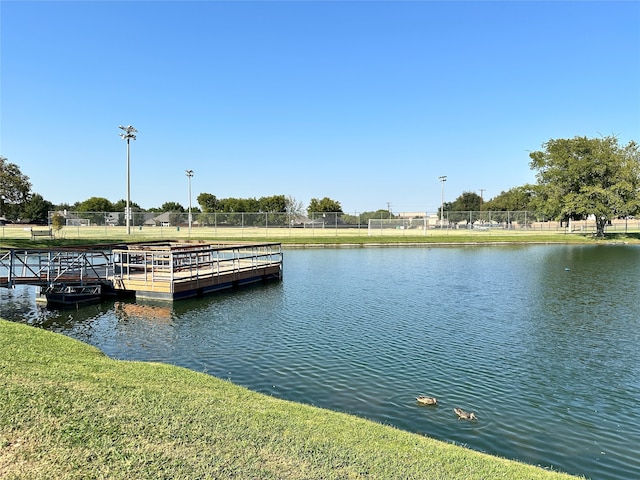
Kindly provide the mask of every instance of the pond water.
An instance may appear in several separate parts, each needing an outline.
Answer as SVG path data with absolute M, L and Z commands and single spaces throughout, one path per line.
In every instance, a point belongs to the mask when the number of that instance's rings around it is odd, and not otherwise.
M 630 246 L 544 246 L 427 247 L 288 250 L 284 253 L 284 281 L 170 304 L 112 302 L 69 310 L 49 310 L 36 306 L 33 288 L 0 289 L 0 317 L 46 328 L 93 344 L 113 358 L 166 362 L 224 378 L 262 393 L 348 413 L 488 453 L 596 479 L 640 479 L 640 348 L 640 247 Z M 457 421 L 454 406 L 477 413 L 477 422 Z M 421 393 L 438 397 L 437 407 L 418 406 L 414 398 Z

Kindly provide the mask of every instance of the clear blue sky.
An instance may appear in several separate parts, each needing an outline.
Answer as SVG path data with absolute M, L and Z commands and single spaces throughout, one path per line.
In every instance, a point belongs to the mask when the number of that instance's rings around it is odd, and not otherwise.
M 114 201 L 126 198 L 126 142 L 120 139 L 118 125 L 134 125 L 139 138 L 131 144 L 131 199 L 145 209 L 171 200 L 188 206 L 187 169 L 193 169 L 192 198 L 205 191 L 221 198 L 290 195 L 306 206 L 311 198 L 329 197 L 340 202 L 345 213 L 391 208 L 392 212 L 437 211 L 442 196 L 438 176 L 446 174 L 445 201 L 452 201 L 464 191 L 483 192 L 485 201 L 512 187 L 535 181 L 527 154 L 552 138 L 616 134 L 622 143 L 640 139 L 640 1 L 443 2 L 289 1 L 285 2 L 53 1 L 5 1 L 0 2 L 1 40 L 0 152 L 30 177 L 34 192 L 55 203 L 74 203 L 96 195 Z

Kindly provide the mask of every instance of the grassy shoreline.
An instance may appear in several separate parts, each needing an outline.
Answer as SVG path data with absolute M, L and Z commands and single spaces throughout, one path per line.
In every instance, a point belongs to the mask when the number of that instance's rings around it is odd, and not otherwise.
M 533 233 L 493 233 L 489 232 L 471 233 L 462 230 L 443 234 L 423 235 L 394 235 L 372 236 L 363 235 L 317 236 L 268 236 L 254 235 L 241 237 L 220 235 L 212 236 L 189 236 L 183 231 L 180 235 L 160 237 L 149 235 L 115 236 L 111 237 L 95 234 L 74 238 L 57 238 L 53 240 L 32 240 L 28 238 L 12 237 L 3 237 L 0 241 L 0 248 L 39 248 L 120 243 L 158 240 L 228 242 L 260 242 L 281 243 L 284 247 L 295 248 L 395 246 L 464 246 L 487 245 L 532 244 L 579 244 L 584 245 L 619 244 L 640 244 L 640 233 L 612 233 L 598 239 L 591 234 L 571 233 L 573 234 L 539 232 Z
M 0 320 L 0 477 L 9 479 L 151 478 L 362 479 L 566 479 L 575 477 L 491 456 L 345 414 L 273 398 L 208 375 L 169 365 L 108 359 L 97 349 L 67 337 L 28 326 Z

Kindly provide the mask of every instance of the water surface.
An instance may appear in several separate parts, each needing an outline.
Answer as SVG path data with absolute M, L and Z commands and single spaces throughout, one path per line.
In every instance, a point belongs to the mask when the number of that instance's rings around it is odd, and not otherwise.
M 597 479 L 640 478 L 637 446 L 640 442 L 640 247 L 612 246 L 542 246 L 423 248 L 371 248 L 285 251 L 283 282 L 173 304 L 105 303 L 74 310 L 48 310 L 35 307 L 32 289 L 0 290 L 0 316 L 58 331 L 96 346 L 113 358 L 168 362 L 221 377 L 263 393 L 357 415 L 414 432 L 501 456 Z M 458 406 L 476 413 L 478 422 L 458 421 L 452 409 Z M 418 406 L 414 399 L 419 394 L 437 395 L 438 407 Z

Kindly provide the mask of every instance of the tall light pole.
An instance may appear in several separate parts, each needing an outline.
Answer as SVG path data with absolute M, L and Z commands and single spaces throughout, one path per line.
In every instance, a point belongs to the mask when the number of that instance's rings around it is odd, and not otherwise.
M 189 236 L 191 236 L 192 219 L 191 202 L 191 179 L 194 175 L 194 171 L 192 170 L 186 170 L 186 175 L 188 178 L 188 187 L 189 203 L 188 216 L 189 232 Z
M 130 234 L 131 206 L 130 208 L 130 139 L 136 140 L 136 133 L 138 132 L 134 127 L 130 125 L 125 127 L 121 125 L 118 127 L 125 132 L 119 134 L 121 138 L 127 140 L 127 190 L 126 209 L 125 214 L 126 222 L 127 234 Z
M 442 185 L 441 204 L 441 231 L 443 228 L 443 218 L 444 208 L 443 210 L 444 202 L 444 182 L 446 182 L 447 178 L 447 176 L 440 176 L 438 178 Z

